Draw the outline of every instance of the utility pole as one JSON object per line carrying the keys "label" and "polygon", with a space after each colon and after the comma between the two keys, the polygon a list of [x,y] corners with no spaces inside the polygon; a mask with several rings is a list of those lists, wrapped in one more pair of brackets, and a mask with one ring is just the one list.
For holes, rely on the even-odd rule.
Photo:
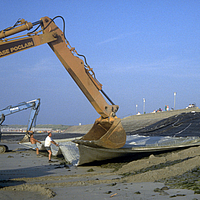
{"label": "utility pole", "polygon": [[174,92],[174,111],[175,109],[176,98],[176,94],[178,93]]}
{"label": "utility pole", "polygon": [[143,98],[143,114],[145,114],[145,98]]}

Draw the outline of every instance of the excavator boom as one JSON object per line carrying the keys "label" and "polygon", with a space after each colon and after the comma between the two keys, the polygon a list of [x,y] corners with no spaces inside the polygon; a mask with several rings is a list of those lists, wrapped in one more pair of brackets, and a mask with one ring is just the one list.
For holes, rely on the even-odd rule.
{"label": "excavator boom", "polygon": [[[92,68],[88,65],[86,61],[85,56],[78,54],[75,48],[72,48],[69,43],[66,39],[64,32],[60,30],[54,22],[55,17],[53,20],[48,17],[43,17],[38,21],[34,23],[27,22],[24,20],[20,21],[15,27],[10,27],[1,31],[0,34],[0,57],[3,57],[24,50],[46,43],[47,43],[59,59],[72,78],[76,83],[100,116],[95,122],[92,129],[80,140],[75,142],[80,144],[84,143],[85,145],[105,147],[106,148],[120,148],[125,144],[126,140],[126,134],[122,126],[120,119],[116,117],[116,113],[119,107],[119,106],[114,104],[108,97],[102,89],[102,84],[100,84],[96,78]],[[31,28],[38,23],[41,28],[41,31],[34,31],[22,36],[18,37],[9,38],[7,37],[13,35],[22,31],[31,29]],[[111,105],[106,102],[105,96],[109,102],[110,101]],[[80,57],[84,57],[84,61],[80,58]]]}
{"label": "excavator boom", "polygon": [[[14,106],[8,106],[0,111],[0,142],[1,140],[1,126],[2,124],[5,120],[6,116],[17,113],[18,112],[31,108],[31,111],[28,122],[26,135],[24,137],[21,142],[26,142],[29,138],[29,132],[34,124],[35,127],[36,119],[37,115],[38,115],[40,104],[40,100],[39,98],[37,99],[26,102],[23,102],[18,104]],[[3,153],[8,150],[8,147],[0,144],[0,153]]]}
{"label": "excavator boom", "polygon": [[40,99],[37,99],[26,102],[23,102],[18,104],[14,106],[8,106],[0,111],[0,126],[4,121],[6,116],[22,111],[27,109],[31,108],[31,111],[28,123],[27,131],[30,131],[33,124],[39,111],[40,103]]}

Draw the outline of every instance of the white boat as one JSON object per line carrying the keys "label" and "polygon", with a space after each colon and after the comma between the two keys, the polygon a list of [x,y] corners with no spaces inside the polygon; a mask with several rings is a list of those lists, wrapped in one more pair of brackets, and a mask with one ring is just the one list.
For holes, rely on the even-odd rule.
{"label": "white boat", "polygon": [[79,154],[79,158],[78,165],[81,165],[89,163],[96,161],[102,161],[110,159],[119,158],[119,159],[126,156],[132,156],[132,157],[137,154],[148,153],[162,152],[176,149],[200,145],[200,138],[198,137],[173,137],[165,136],[167,137],[156,136],[154,137],[150,136],[146,136],[132,135],[134,136],[129,136],[128,135],[126,144],[122,148],[118,149],[110,149],[88,146],[89,145],[78,144]]}
{"label": "white boat", "polygon": [[[73,165],[82,165],[90,163],[97,161],[103,161],[112,159],[117,158],[121,158],[127,156],[133,157],[137,154],[150,153],[160,152],[182,148],[196,146],[200,145],[200,137],[176,137],[164,136],[166,137],[160,136],[150,136],[130,135],[132,136],[127,136],[127,140],[125,145],[121,148],[117,149],[111,149],[96,147],[91,146],[82,144],[77,144],[80,138],[71,138],[67,139],[55,140],[59,144],[59,148],[54,145],[51,145],[53,155],[56,156],[62,154],[67,162],[71,163]],[[42,144],[38,144],[39,150],[45,150],[44,145],[44,141],[42,141]],[[21,144],[29,148],[32,148],[31,143],[27,142]],[[76,143],[73,142],[76,141]]]}

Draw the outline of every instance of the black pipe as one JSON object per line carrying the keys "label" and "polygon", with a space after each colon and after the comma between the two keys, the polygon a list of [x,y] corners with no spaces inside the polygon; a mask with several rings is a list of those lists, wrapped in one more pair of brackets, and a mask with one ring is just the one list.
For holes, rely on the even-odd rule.
{"label": "black pipe", "polygon": [[115,105],[111,99],[109,98],[103,90],[100,90],[102,93],[109,101],[112,105]]}

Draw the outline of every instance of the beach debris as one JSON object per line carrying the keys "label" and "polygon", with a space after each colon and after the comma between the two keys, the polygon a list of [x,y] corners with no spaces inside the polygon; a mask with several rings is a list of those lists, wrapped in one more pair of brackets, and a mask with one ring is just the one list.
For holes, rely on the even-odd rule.
{"label": "beach debris", "polygon": [[136,191],[136,192],[133,193],[135,194],[141,194],[141,192],[140,191]]}
{"label": "beach debris", "polygon": [[6,158],[14,158],[14,156],[10,156],[10,155]]}
{"label": "beach debris", "polygon": [[160,188],[156,188],[155,187],[154,192],[157,192],[161,195],[170,195],[166,192],[164,191],[169,189],[170,188],[163,186],[165,187]]}
{"label": "beach debris", "polygon": [[92,168],[91,168],[87,170],[87,172],[91,172],[96,171]]}
{"label": "beach debris", "polygon": [[160,191],[160,195],[166,196],[169,195],[168,193],[162,190]]}
{"label": "beach debris", "polygon": [[116,193],[112,195],[109,197],[111,198],[117,195],[119,193]]}
{"label": "beach debris", "polygon": [[107,186],[113,186],[117,185],[116,181],[115,183],[108,184]]}
{"label": "beach debris", "polygon": [[65,168],[69,169],[69,166],[66,164],[70,164],[68,162],[64,161],[63,161],[59,163],[61,164],[59,165],[63,165]]}
{"label": "beach debris", "polygon": [[172,198],[180,196],[187,196],[184,194],[176,194],[169,197]]}
{"label": "beach debris", "polygon": [[169,190],[169,187],[165,186],[164,186],[160,189],[163,190]]}

